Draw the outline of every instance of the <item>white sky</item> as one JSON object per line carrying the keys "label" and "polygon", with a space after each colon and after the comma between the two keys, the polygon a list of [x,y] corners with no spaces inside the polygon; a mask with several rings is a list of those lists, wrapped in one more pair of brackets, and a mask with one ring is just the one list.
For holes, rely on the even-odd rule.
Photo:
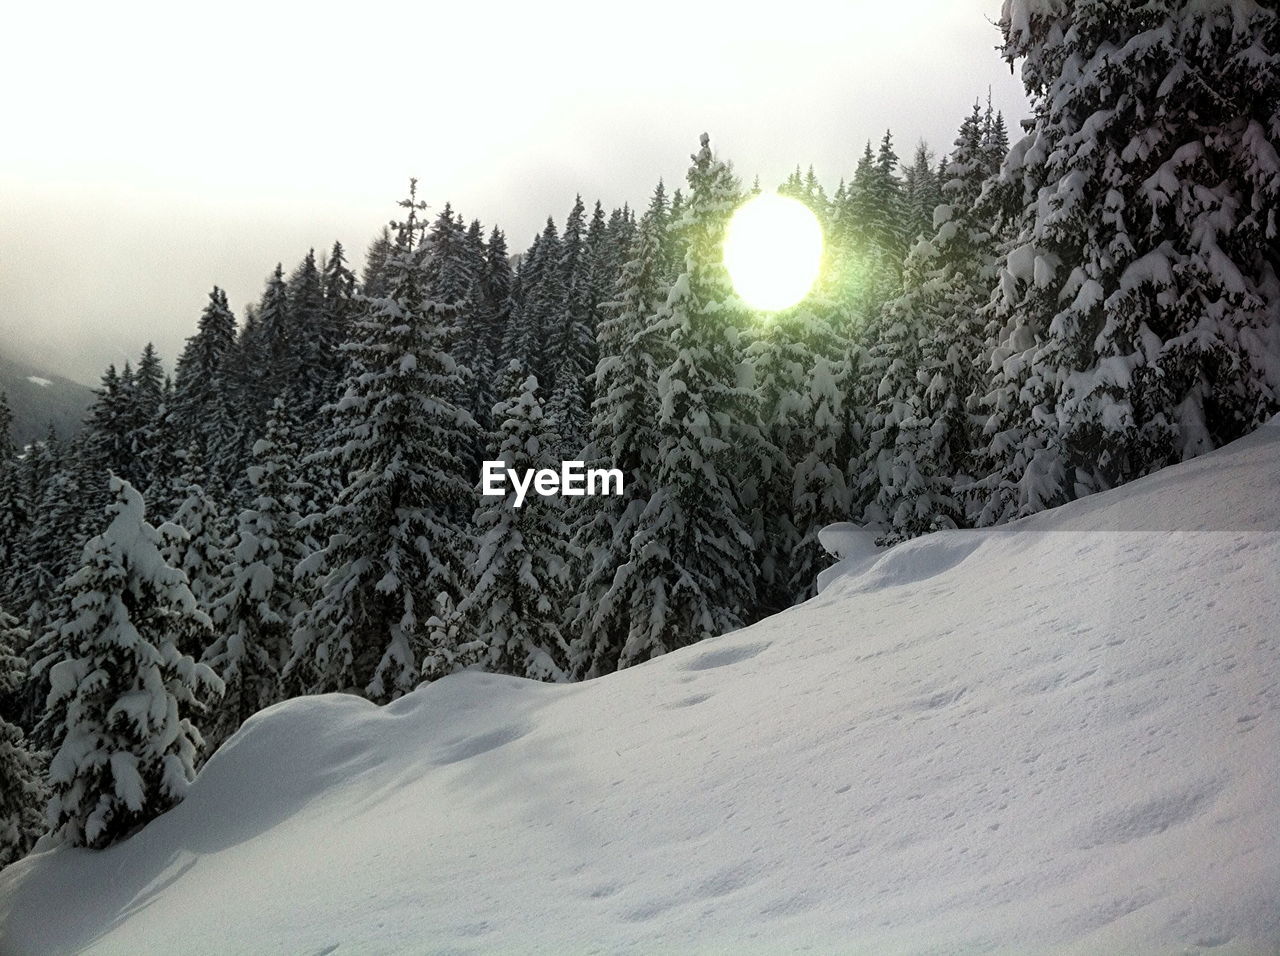
{"label": "white sky", "polygon": [[577,191],[589,202],[643,204],[659,176],[678,186],[703,129],[744,178],[776,186],[793,166],[812,164],[828,189],[852,171],[864,142],[891,127],[904,160],[920,137],[945,152],[973,99],[991,88],[1014,133],[1027,108],[1020,84],[995,52],[999,0],[791,0],[764,14],[764,6],[661,0],[632,5],[556,0],[539,3],[269,4],[259,3],[10,5],[0,37],[0,305],[0,349],[92,384],[108,361],[123,361],[153,339],[170,368],[215,282],[226,288],[238,315],[278,260],[290,270],[308,250],[340,239],[358,261],[415,174],[427,201],[504,228],[512,252],[524,249],[549,213],[561,224]]}

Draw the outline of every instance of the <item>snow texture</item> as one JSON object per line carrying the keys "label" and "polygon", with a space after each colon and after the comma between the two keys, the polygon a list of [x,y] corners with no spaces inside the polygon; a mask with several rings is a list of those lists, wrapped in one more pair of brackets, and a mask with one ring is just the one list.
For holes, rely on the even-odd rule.
{"label": "snow texture", "polygon": [[743,630],[580,685],[556,685],[472,672],[451,675],[381,708],[350,695],[293,699],[254,717],[209,761],[182,804],[122,844],[99,853],[63,848],[33,856],[0,874],[0,952],[23,953],[448,952],[941,952],[1276,952],[1280,925],[1280,420],[1235,444],[1135,483],[996,530],[941,532],[872,554],[848,527],[823,536],[849,557],[815,600]]}

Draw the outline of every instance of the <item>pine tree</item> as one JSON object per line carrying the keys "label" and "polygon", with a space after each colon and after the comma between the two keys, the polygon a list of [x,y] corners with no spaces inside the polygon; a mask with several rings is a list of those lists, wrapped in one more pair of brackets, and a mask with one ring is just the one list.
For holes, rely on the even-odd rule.
{"label": "pine tree", "polygon": [[19,572],[18,561],[27,531],[29,502],[19,474],[19,463],[12,437],[12,415],[5,392],[0,389],[0,576],[0,598],[11,589],[14,576]]}
{"label": "pine tree", "polygon": [[503,352],[504,362],[519,361],[541,381],[550,384],[552,380],[551,369],[557,359],[548,342],[563,314],[564,298],[561,243],[555,221],[549,217],[543,230],[534,241],[520,265],[518,276],[521,296],[518,309],[509,326]]}
{"label": "pine tree", "polygon": [[183,436],[184,443],[194,441],[203,467],[215,473],[234,435],[240,411],[235,404],[237,383],[232,375],[232,365],[237,347],[235,320],[223,291],[215,285],[199,321],[196,334],[189,339],[175,366],[173,399],[167,410],[166,433]]}
{"label": "pine tree", "polygon": [[486,336],[486,344],[495,370],[503,366],[504,343],[512,316],[516,308],[515,293],[515,278],[513,274],[504,233],[496,227],[492,231],[485,248],[485,262],[482,280],[487,314],[489,323]]}
{"label": "pine tree", "polygon": [[31,453],[31,478],[28,495],[33,504],[31,521],[21,554],[22,569],[17,583],[15,608],[26,613],[26,624],[32,633],[39,635],[54,612],[56,586],[73,571],[83,537],[82,505],[88,489],[80,487],[84,473],[63,455],[62,446],[51,428],[47,438]]}
{"label": "pine tree", "polygon": [[340,347],[347,341],[350,323],[353,314],[356,289],[356,277],[347,265],[345,250],[340,242],[335,241],[322,269],[321,281],[323,304],[323,313],[321,346],[326,369],[326,378],[330,389],[336,388],[336,382],[340,381],[345,371],[345,365]]}
{"label": "pine tree", "polygon": [[266,410],[275,398],[283,396],[288,387],[299,380],[302,366],[304,346],[300,341],[281,264],[277,264],[273,273],[269,276],[256,312],[257,350],[256,363],[250,366],[250,393],[245,396],[247,417],[241,424],[240,446],[247,448],[251,437],[260,433]]}
{"label": "pine tree", "polygon": [[632,608],[641,603],[645,585],[636,576],[630,548],[658,473],[657,449],[659,438],[654,426],[658,403],[656,388],[663,351],[654,331],[657,317],[667,295],[663,260],[666,205],[662,184],[658,185],[648,213],[642,218],[633,257],[622,270],[615,309],[600,324],[600,360],[596,370],[592,430],[585,457],[591,468],[619,468],[626,478],[622,494],[585,499],[572,537],[584,567],[572,609],[571,673],[582,679],[616,670],[631,627]]}
{"label": "pine tree", "polygon": [[1050,507],[1194,456],[1244,434],[1280,408],[1280,259],[1277,223],[1280,183],[1276,103],[1280,98],[1277,10],[1253,4],[1154,2],[1135,7],[1102,0],[1050,7],[1019,0],[1008,5],[1001,23],[1006,60],[1019,59],[1035,115],[1028,136],[1009,154],[998,187],[1000,205],[1021,205],[1017,236],[1010,244],[990,316],[999,344],[992,357],[999,373],[989,400],[986,500],[978,520],[987,524]]}
{"label": "pine tree", "polygon": [[222,703],[205,731],[212,750],[237,730],[249,716],[281,699],[280,671],[288,657],[291,620],[302,610],[292,574],[301,556],[299,509],[306,492],[292,472],[298,455],[292,418],[283,400],[277,398],[269,414],[265,435],[255,443],[247,480],[253,496],[238,518],[236,533],[229,543],[225,587],[211,606],[217,636],[202,658],[223,680],[227,689]]}
{"label": "pine tree", "polygon": [[1009,139],[1006,125],[1002,112],[994,110],[989,91],[986,109],[983,115],[982,126],[982,153],[985,170],[988,177],[998,175],[1009,148]]}
{"label": "pine tree", "polygon": [[374,239],[366,252],[366,263],[361,276],[360,290],[367,298],[383,298],[387,293],[387,286],[385,268],[388,255],[392,252],[393,246],[390,230],[385,226],[378,237]]}
{"label": "pine tree", "polygon": [[[209,496],[204,487],[198,461],[192,455],[187,469],[177,481],[181,491],[181,501],[169,521],[160,526],[163,556],[169,565],[181,571],[201,613],[209,614],[217,597],[223,589],[227,558],[224,546],[228,533],[226,517],[217,503]],[[180,650],[197,658],[205,649],[203,645],[180,645]]]}
{"label": "pine tree", "polygon": [[[132,382],[132,372],[126,362],[125,375],[118,373],[114,364],[109,365],[94,393],[95,397],[86,417],[86,426],[77,463],[83,469],[99,475],[122,473],[132,465],[128,442],[129,423],[128,407]],[[86,510],[94,510],[106,500],[102,493],[97,493],[94,501],[86,503]]]}
{"label": "pine tree", "polygon": [[752,368],[765,442],[757,444],[759,461],[752,528],[760,571],[758,587],[761,608],[773,612],[812,595],[819,571],[829,562],[817,539],[821,528],[847,517],[850,500],[845,474],[852,443],[845,397],[852,373],[852,345],[841,331],[836,303],[819,288],[797,306],[772,316],[750,332],[747,355]]}
{"label": "pine tree", "polygon": [[333,448],[313,455],[316,461],[336,460],[351,477],[322,520],[317,533],[327,533],[327,545],[299,565],[301,574],[315,577],[311,606],[300,617],[285,681],[315,691],[361,688],[374,700],[386,700],[409,691],[420,680],[442,675],[454,666],[457,648],[432,642],[446,604],[456,607],[465,570],[463,562],[470,545],[466,527],[473,485],[463,457],[474,444],[474,421],[448,398],[461,389],[459,367],[446,348],[457,310],[430,297],[429,247],[420,241],[419,213],[426,205],[416,200],[416,182],[411,182],[406,218],[398,227],[396,245],[384,264],[389,296],[365,300],[348,351],[353,364],[344,395],[334,406]]}
{"label": "pine tree", "polygon": [[934,209],[943,202],[941,185],[933,160],[933,156],[926,143],[922,141],[916,147],[912,166],[907,170],[904,182],[903,202],[906,214],[904,232],[908,249],[919,239],[932,234],[934,227]]}
{"label": "pine tree", "polygon": [[159,469],[162,450],[159,444],[161,437],[161,416],[165,378],[162,364],[152,344],[148,343],[144,349],[136,369],[132,374],[128,388],[121,396],[122,427],[125,455],[120,464],[119,475],[139,487],[148,487]]}
{"label": "pine tree", "polygon": [[985,344],[980,311],[995,277],[995,240],[990,231],[988,210],[978,205],[988,172],[984,125],[977,103],[960,128],[943,187],[944,204],[937,207],[931,239],[918,243],[906,260],[904,293],[887,304],[876,325],[863,376],[875,383],[875,398],[866,417],[865,443],[857,471],[861,482],[858,510],[864,523],[882,530],[881,543],[891,543],[931,531],[967,525],[964,490],[971,482],[972,452],[978,438],[973,411],[987,381],[980,371]]}
{"label": "pine tree", "polygon": [[296,412],[302,420],[310,421],[321,406],[332,399],[330,388],[331,355],[327,351],[336,345],[327,327],[324,281],[316,261],[315,251],[311,248],[285,284],[285,294],[289,327],[287,331],[292,360],[280,390],[268,399],[268,405],[287,391],[295,401]]}
{"label": "pine tree", "polygon": [[685,269],[672,285],[655,331],[666,342],[657,387],[658,470],[653,491],[631,546],[641,591],[635,593],[628,637],[619,656],[621,667],[741,626],[756,607],[754,543],[742,516],[747,511],[736,480],[734,456],[742,449],[742,424],[756,421],[751,398],[737,382],[741,355],[739,333],[747,318],[724,269],[721,251],[729,216],[740,200],[741,189],[728,164],[714,158],[705,133],[688,174],[690,194],[678,227],[687,243]]}
{"label": "pine tree", "polygon": [[[481,647],[482,661],[488,670],[542,680],[565,681],[568,649],[562,630],[562,613],[569,594],[569,571],[573,557],[562,499],[532,495],[517,508],[514,489],[507,496],[487,498],[474,515],[479,545],[470,569],[474,587],[458,609]],[[544,415],[536,378],[524,375],[519,363],[512,363],[505,374],[508,397],[494,408],[496,458],[514,470],[558,468],[560,441]]]}
{"label": "pine tree", "polygon": [[24,856],[43,830],[42,803],[46,796],[41,779],[42,772],[38,758],[31,750],[19,724],[27,665],[20,653],[29,641],[26,632],[13,617],[0,608],[0,869]]}
{"label": "pine tree", "polygon": [[160,533],[146,521],[142,497],[122,479],[112,478],[108,528],[85,545],[80,570],[64,584],[75,616],[60,631],[68,655],[51,668],[48,722],[53,728],[54,753],[49,766],[50,803],[47,817],[55,835],[74,845],[101,847],[119,839],[181,800],[195,774],[195,762],[204,741],[192,719],[199,716],[208,697],[222,693],[222,684],[215,673],[177,650],[191,632],[207,633],[211,622],[198,608],[181,571],[168,566],[160,553]]}

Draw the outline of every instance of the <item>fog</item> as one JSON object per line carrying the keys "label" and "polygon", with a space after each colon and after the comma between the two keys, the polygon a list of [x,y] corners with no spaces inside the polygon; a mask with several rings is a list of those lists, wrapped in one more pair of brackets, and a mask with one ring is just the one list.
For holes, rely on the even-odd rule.
{"label": "fog", "polygon": [[898,154],[907,162],[921,137],[938,153],[948,151],[962,117],[988,88],[1015,136],[1027,108],[1020,82],[997,55],[999,0],[789,2],[767,17],[749,18],[722,4],[659,1],[625,10],[586,1],[504,5],[366,4],[327,9],[311,4],[83,5],[13,8],[0,41],[0,78],[7,93],[0,180],[0,351],[92,385],[108,362],[122,362],[153,340],[170,368],[215,282],[225,288],[239,315],[278,261],[290,271],[310,248],[325,249],[340,238],[356,266],[414,175],[427,202],[504,229],[512,252],[522,251],[549,214],[562,224],[577,192],[606,206],[643,205],[658,178],[679,186],[702,130],[745,180],[775,187],[796,164],[811,165],[829,190],[851,173],[865,142],[892,127]]}

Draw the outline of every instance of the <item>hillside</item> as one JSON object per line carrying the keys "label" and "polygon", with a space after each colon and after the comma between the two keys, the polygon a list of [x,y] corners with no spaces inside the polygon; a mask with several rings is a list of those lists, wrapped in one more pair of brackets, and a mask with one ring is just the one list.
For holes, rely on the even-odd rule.
{"label": "hillside", "polygon": [[19,447],[44,437],[51,423],[60,436],[68,437],[79,431],[85,413],[93,398],[90,388],[32,365],[0,355],[0,391],[6,393],[9,405],[14,415],[13,438]]}
{"label": "hillside", "polygon": [[255,717],[208,763],[185,803],[108,852],[60,849],[31,857],[0,874],[0,953],[41,953],[740,952],[1154,952],[1275,953],[1280,935],[1280,420],[1194,462],[997,531],[943,533],[875,553],[839,527],[828,538],[848,554],[815,600],[744,630],[583,685],[551,686],[473,672],[449,677],[383,708],[340,694],[289,701]]}

